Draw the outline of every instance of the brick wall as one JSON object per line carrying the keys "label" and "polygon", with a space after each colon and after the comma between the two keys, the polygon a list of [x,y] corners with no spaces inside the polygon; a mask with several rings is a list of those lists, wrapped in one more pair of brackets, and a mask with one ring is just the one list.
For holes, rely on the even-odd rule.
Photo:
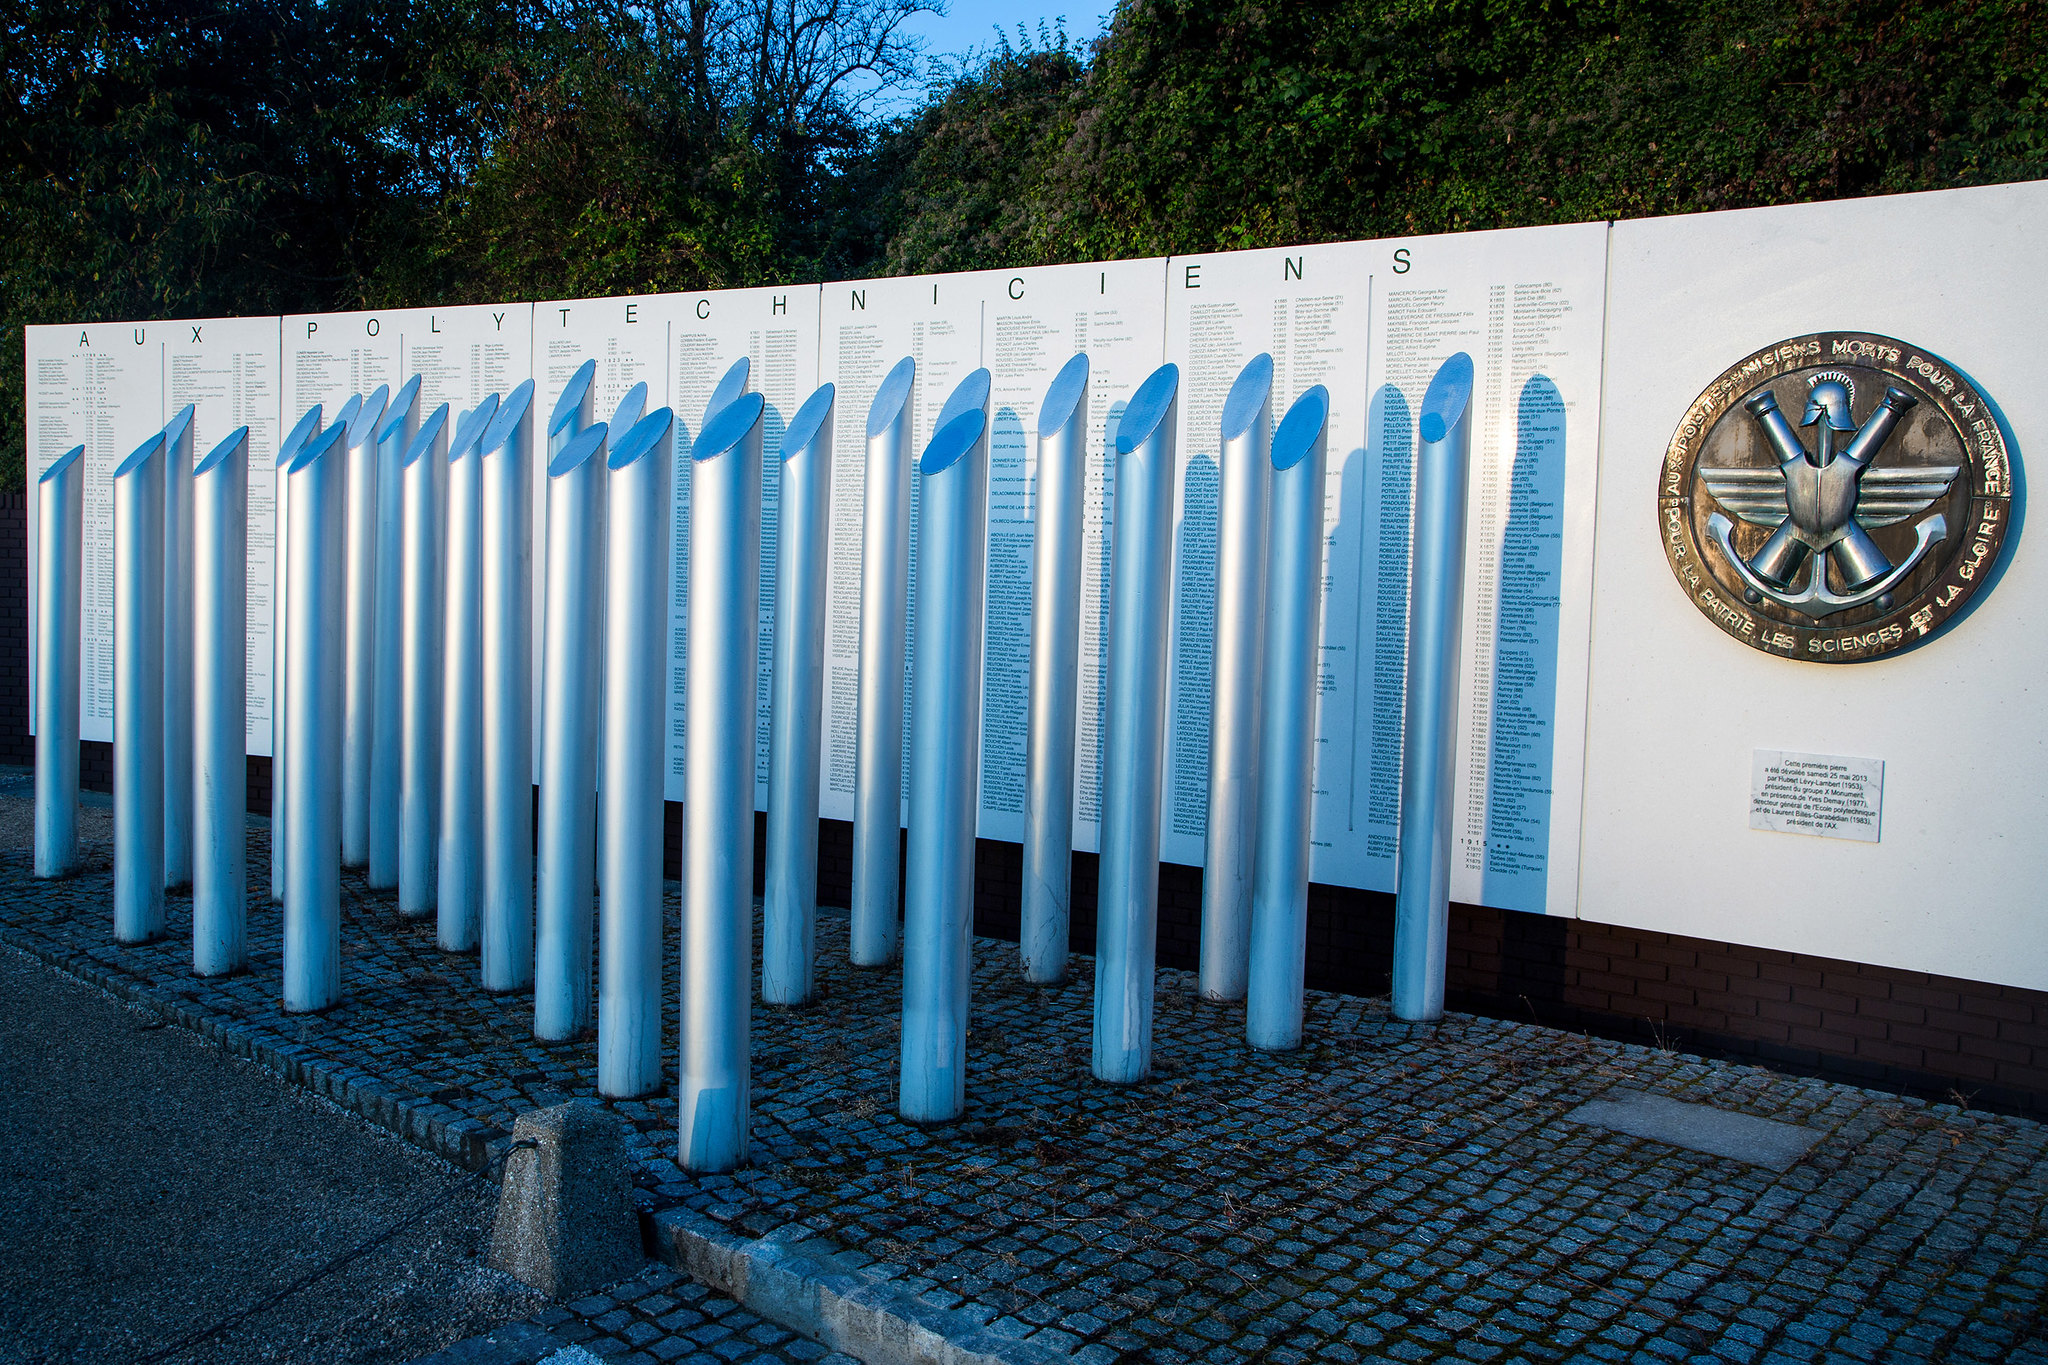
{"label": "brick wall", "polygon": [[[1672,935],[1459,905],[1452,908],[1447,986],[1452,1007],[1691,1051],[1741,1057],[1796,1071],[1940,1096],[1954,1089],[1979,1105],[2048,1114],[2048,993]],[[1308,980],[1316,988],[1364,995],[1386,992],[1391,964],[1392,897],[1317,885],[1310,890]],[[26,516],[24,495],[0,493],[0,763],[31,764],[34,750],[27,733]],[[976,932],[1014,941],[1018,935],[1021,846],[983,839],[976,849]],[[1199,952],[1201,870],[1168,864],[1160,872],[1158,948],[1161,965],[1193,969]],[[827,819],[820,829],[820,900],[842,906],[850,899],[851,825]],[[1094,951],[1098,859],[1079,853],[1073,862],[1073,950]],[[81,781],[91,790],[111,789],[110,745],[82,744]],[[248,760],[250,811],[269,813],[270,760]],[[667,876],[679,876],[681,807],[670,803],[666,823]],[[756,883],[765,841],[765,818],[756,818]]]}

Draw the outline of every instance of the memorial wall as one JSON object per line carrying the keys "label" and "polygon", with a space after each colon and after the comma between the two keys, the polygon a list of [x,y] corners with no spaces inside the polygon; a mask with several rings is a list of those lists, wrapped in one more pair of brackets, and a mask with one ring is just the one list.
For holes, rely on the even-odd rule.
{"label": "memorial wall", "polygon": [[[422,414],[446,401],[456,414],[531,377],[542,415],[579,364],[596,361],[595,419],[606,422],[636,384],[676,415],[667,797],[682,798],[690,447],[713,389],[740,361],[765,407],[756,802],[764,807],[780,434],[816,384],[837,386],[820,816],[851,818],[865,418],[880,379],[904,355],[917,361],[911,448],[921,451],[952,387],[979,366],[992,377],[979,833],[1012,842],[1022,836],[1037,403],[1067,357],[1084,350],[1091,364],[1074,846],[1095,848],[1114,436],[1123,405],[1162,360],[1182,370],[1163,857],[1203,861],[1222,400],[1247,360],[1272,355],[1274,419],[1310,384],[1331,394],[1312,877],[1323,884],[1391,891],[1398,795],[1412,474],[1421,394],[1444,359],[1462,350],[1475,362],[1451,895],[1454,899],[2048,989],[2048,937],[2033,890],[2048,881],[2047,723],[2028,697],[2048,668],[2036,604],[2048,571],[2024,543],[2024,458],[2048,417],[2028,323],[2048,312],[2047,185],[2028,185],[1678,218],[737,291],[251,319],[30,327],[26,339],[29,469],[86,446],[83,738],[111,738],[111,469],[189,402],[201,455],[235,425],[250,425],[248,752],[269,753],[274,461],[278,437],[308,408],[420,375]],[[1746,644],[1736,617],[1764,621],[1777,601],[1700,591],[1672,555],[1659,489],[1675,439],[1718,375],[1778,343],[1831,331],[1904,339],[1964,375],[1994,411],[2013,473],[2009,523],[1966,604],[1896,653],[1764,626],[1794,659]],[[1915,592],[1967,533],[1961,523],[1897,579],[1896,594]],[[1865,426],[1885,386],[1854,370],[1849,415]],[[546,497],[535,488],[535,622],[539,621]],[[1747,524],[1727,544],[1764,563]],[[1890,612],[1890,592],[1842,617]]]}

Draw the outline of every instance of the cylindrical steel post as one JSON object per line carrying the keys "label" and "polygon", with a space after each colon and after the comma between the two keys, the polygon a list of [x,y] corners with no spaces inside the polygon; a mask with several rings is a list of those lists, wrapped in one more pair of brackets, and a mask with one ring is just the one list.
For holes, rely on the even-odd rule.
{"label": "cylindrical steel post", "polygon": [[1328,396],[1325,387],[1316,384],[1292,404],[1273,436],[1263,654],[1258,796],[1247,997],[1247,1039],[1255,1048],[1290,1051],[1302,1042],[1307,905],[1310,868],[1323,574]]}
{"label": "cylindrical steel post", "polygon": [[1169,363],[1155,370],[1135,393],[1120,421],[1117,436],[1099,875],[1097,968],[1093,1020],[1093,1073],[1108,1083],[1136,1083],[1149,1075],[1155,973],[1160,822],[1167,692],[1179,369]]}
{"label": "cylindrical steel post", "polygon": [[494,393],[463,419],[448,449],[444,585],[441,798],[436,884],[437,945],[446,952],[470,952],[478,948],[484,899],[482,593],[480,557],[482,437],[495,419],[500,401]]}
{"label": "cylindrical steel post", "polygon": [[344,732],[342,766],[342,862],[345,867],[365,867],[368,862],[371,770],[374,746],[376,585],[379,481],[375,436],[389,399],[388,386],[381,386],[364,401],[342,438],[346,451],[345,577],[344,594]]}
{"label": "cylindrical steel post", "polygon": [[194,784],[193,965],[198,976],[230,975],[247,967],[246,768],[248,427],[241,427],[214,448],[193,471]]}
{"label": "cylindrical steel post", "polygon": [[398,888],[400,913],[408,917],[423,917],[435,909],[441,792],[444,581],[442,570],[443,511],[450,412],[445,402],[423,423],[404,457],[401,475],[403,506],[401,533],[401,739]]}
{"label": "cylindrical steel post", "polygon": [[599,1005],[597,1082],[600,1094],[620,1098],[650,1094],[662,1088],[664,789],[666,762],[665,686],[668,662],[673,463],[673,413],[665,407],[637,422],[614,441],[607,459],[607,516],[603,701],[604,728],[601,767]]}
{"label": "cylindrical steel post", "polygon": [[292,534],[289,546],[289,647],[286,751],[289,810],[283,945],[283,1005],[288,1012],[324,1010],[340,999],[340,895],[345,641],[342,632],[345,610],[349,452],[347,427],[338,421],[305,444],[288,471]]}
{"label": "cylindrical steel post", "polygon": [[649,394],[646,382],[638,382],[631,387],[615,409],[607,424],[610,435],[608,442],[609,450],[619,449],[619,444],[633,430],[646,414],[646,405]]}
{"label": "cylindrical steel post", "polygon": [[988,423],[980,408],[969,408],[940,429],[922,456],[919,561],[922,581],[916,627],[909,835],[905,887],[899,1113],[913,1122],[939,1122],[958,1117],[965,1105],[965,1050],[971,989],[975,834],[978,794]]}
{"label": "cylindrical steel post", "polygon": [[62,877],[77,869],[81,691],[84,446],[76,446],[48,466],[38,478],[35,691],[35,875],[40,878]]}
{"label": "cylindrical steel post", "polygon": [[598,835],[598,1093],[622,1099],[662,1090],[662,856],[667,745],[648,741],[666,732],[666,676],[668,672],[668,544],[674,515],[669,493],[674,481],[674,412],[664,407],[646,415],[614,443],[606,461],[606,535],[604,553],[604,757],[599,779],[605,819]]}
{"label": "cylindrical steel post", "polygon": [[897,949],[900,833],[902,829],[902,706],[907,615],[912,401],[916,364],[906,356],[884,378],[869,409],[864,484],[850,914],[850,959],[855,966],[883,966],[893,960]]}
{"label": "cylindrical steel post", "polygon": [[1401,1020],[1426,1021],[1441,1018],[1444,1006],[1461,630],[1462,590],[1470,436],[1469,409],[1475,367],[1468,354],[1459,351],[1444,362],[1428,388],[1419,413],[1399,821],[1392,1013]]}
{"label": "cylindrical steel post", "polygon": [[160,433],[146,441],[117,468],[113,481],[114,553],[114,717],[115,937],[121,943],[144,943],[161,936],[165,928],[163,682],[166,467],[171,455]]}
{"label": "cylindrical steel post", "polygon": [[548,467],[544,600],[534,1031],[539,1040],[572,1040],[591,1027],[597,775],[604,630],[605,424],[587,425],[555,454]]}
{"label": "cylindrical steel post", "polygon": [[808,1002],[813,992],[825,617],[833,451],[834,385],[827,383],[816,390],[798,411],[782,438],[777,549],[777,580],[771,691],[770,763],[762,927],[762,998],[769,1003],[791,1005]]}
{"label": "cylindrical steel post", "polygon": [[1207,809],[1198,985],[1202,997],[1222,1002],[1245,997],[1252,901],[1259,744],[1260,702],[1272,416],[1273,358],[1262,352],[1244,366],[1227,397],[1221,417],[1218,520],[1213,618]]}
{"label": "cylindrical steel post", "polygon": [[700,434],[722,409],[748,390],[750,379],[750,358],[742,356],[729,366],[716,385],[708,401],[699,428]]}
{"label": "cylindrical steel post", "polygon": [[1070,933],[1076,715],[1078,698],[1083,520],[1087,454],[1089,361],[1084,352],[1069,359],[1045,393],[1039,412],[1034,510],[1033,591],[1019,947],[1024,979],[1040,985],[1065,980]]}
{"label": "cylindrical steel post", "polygon": [[547,424],[545,446],[546,458],[550,465],[566,446],[593,423],[596,365],[594,360],[585,360],[574,372],[559,394]]}
{"label": "cylindrical steel post", "polygon": [[415,374],[399,391],[387,409],[376,434],[377,519],[374,579],[370,793],[366,885],[373,890],[395,890],[399,884],[403,732],[403,461],[421,424],[418,400],[421,378]]}
{"label": "cylindrical steel post", "polygon": [[163,873],[167,889],[186,888],[192,883],[194,847],[193,790],[193,522],[192,483],[195,458],[194,405],[187,404],[163,430],[166,450],[163,593],[163,825],[165,848]]}
{"label": "cylindrical steel post", "polygon": [[533,383],[528,379],[505,400],[482,441],[480,544],[483,772],[484,889],[481,941],[481,975],[484,989],[504,993],[530,987],[533,979],[532,544],[531,519],[534,442]]}
{"label": "cylindrical steel post", "polygon": [[[286,721],[288,644],[288,572],[289,512],[288,469],[302,447],[321,431],[322,405],[316,404],[304,414],[280,446],[274,467],[271,605],[271,637],[272,659],[271,694],[272,757],[270,835],[270,900],[280,904],[284,898],[286,853],[289,843],[287,831]],[[352,396],[337,414],[336,423],[345,427],[361,404],[360,395]]]}
{"label": "cylindrical steel post", "polygon": [[749,1022],[752,973],[754,762],[763,401],[749,393],[724,406],[701,433],[692,451],[686,711],[687,727],[682,897],[679,1161],[687,1170],[701,1173],[733,1170],[747,1161],[750,1075]]}

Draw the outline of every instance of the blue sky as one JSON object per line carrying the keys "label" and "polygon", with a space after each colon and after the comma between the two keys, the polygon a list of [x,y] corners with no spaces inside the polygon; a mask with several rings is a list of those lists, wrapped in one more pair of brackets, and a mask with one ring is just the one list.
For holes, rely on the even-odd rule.
{"label": "blue sky", "polygon": [[[1068,39],[1084,44],[1099,35],[1115,8],[1114,0],[1071,0],[1067,3],[1028,0],[951,0],[945,15],[921,14],[906,23],[904,31],[924,38],[928,57],[959,59],[994,48],[996,41],[995,29],[999,24],[1015,45],[1017,25],[1023,23],[1034,42],[1041,19],[1049,25],[1063,17]],[[922,91],[900,91],[887,101],[885,112],[906,112],[918,103]]]}

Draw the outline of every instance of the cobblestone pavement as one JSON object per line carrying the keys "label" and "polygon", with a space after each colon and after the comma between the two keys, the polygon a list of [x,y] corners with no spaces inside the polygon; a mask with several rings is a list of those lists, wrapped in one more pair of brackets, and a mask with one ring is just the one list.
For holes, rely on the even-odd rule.
{"label": "cobblestone pavement", "polygon": [[[683,1204],[750,1235],[798,1223],[931,1301],[1089,1361],[1623,1360],[2048,1362],[2048,1125],[1519,1024],[1454,1015],[1434,1027],[1391,1022],[1383,1000],[1311,994],[1305,1050],[1271,1058],[1242,1044],[1242,1010],[1199,1002],[1190,973],[1159,972],[1154,1080],[1125,1090],[1095,1084],[1088,1071],[1092,962],[1076,957],[1067,985],[1034,989],[1017,978],[1013,945],[977,939],[967,1118],[927,1130],[894,1117],[899,975],[847,967],[843,919],[820,922],[819,1000],[809,1008],[754,1010],[754,1165],[736,1175],[689,1180],[674,1167],[674,1093],[610,1106],[634,1126],[640,1196],[649,1208]],[[315,1019],[280,1013],[277,908],[251,904],[252,974],[221,983],[190,976],[187,903],[173,902],[169,940],[137,949],[112,944],[105,853],[83,876],[55,885],[30,883],[27,853],[0,853],[0,937],[124,991],[431,1146],[481,1155],[525,1108],[593,1094],[594,1046],[532,1041],[529,997],[485,995],[470,960],[437,952],[430,923],[401,921],[391,902],[345,880],[345,1004]],[[1582,1101],[1617,1090],[1641,1091],[1812,1127],[1825,1136],[1784,1173],[1563,1120]],[[264,885],[265,835],[251,830],[251,885]]]}
{"label": "cobblestone pavement", "polygon": [[815,1362],[819,1365],[858,1365],[851,1357],[836,1353],[763,1320],[728,1299],[666,1267],[658,1267],[607,1291],[544,1310],[531,1320],[557,1340],[619,1365],[698,1365],[778,1365],[782,1362]]}

